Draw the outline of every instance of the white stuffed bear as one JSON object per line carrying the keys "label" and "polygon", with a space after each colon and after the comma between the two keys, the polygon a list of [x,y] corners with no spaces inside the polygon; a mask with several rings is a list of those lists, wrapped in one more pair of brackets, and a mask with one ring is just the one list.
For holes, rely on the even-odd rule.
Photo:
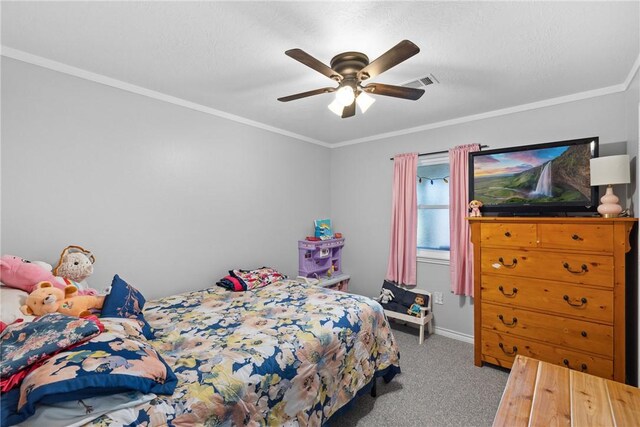
{"label": "white stuffed bear", "polygon": [[59,276],[74,282],[82,282],[90,276],[93,272],[93,263],[95,262],[95,258],[92,253],[79,246],[69,246],[62,251],[58,264],[53,270],[54,275]]}

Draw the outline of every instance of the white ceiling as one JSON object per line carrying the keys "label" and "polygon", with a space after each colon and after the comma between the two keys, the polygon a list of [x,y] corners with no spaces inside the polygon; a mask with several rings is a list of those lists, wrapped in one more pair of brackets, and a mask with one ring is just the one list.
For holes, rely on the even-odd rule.
{"label": "white ceiling", "polygon": [[[362,139],[386,133],[622,84],[633,68],[640,53],[640,2],[170,2],[2,2],[2,45],[206,106],[329,144]],[[425,95],[416,102],[380,96],[368,112],[343,120],[326,109],[334,95],[327,94],[285,103],[278,102],[275,98],[334,84],[331,80],[284,55],[286,49],[300,48],[327,64],[335,54],[350,50],[363,51],[372,60],[403,39],[409,39],[421,48],[421,53],[372,80],[395,85],[432,73],[441,83],[427,87]]]}

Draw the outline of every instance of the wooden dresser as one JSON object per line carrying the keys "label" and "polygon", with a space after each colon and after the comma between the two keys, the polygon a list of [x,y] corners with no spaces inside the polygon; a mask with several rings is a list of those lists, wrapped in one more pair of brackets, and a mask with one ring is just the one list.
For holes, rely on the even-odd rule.
{"label": "wooden dresser", "polygon": [[637,218],[606,219],[594,217],[585,218],[507,217],[469,218],[474,249],[474,300],[475,364],[480,367],[485,362],[510,368],[516,355],[522,355],[625,383],[625,254],[630,251],[629,234]]}

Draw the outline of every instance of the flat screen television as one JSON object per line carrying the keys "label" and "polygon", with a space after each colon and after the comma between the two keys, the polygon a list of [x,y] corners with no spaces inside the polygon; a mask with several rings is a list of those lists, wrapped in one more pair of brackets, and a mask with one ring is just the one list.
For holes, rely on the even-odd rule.
{"label": "flat screen television", "polygon": [[483,204],[482,211],[487,213],[518,214],[533,214],[585,212],[595,211],[598,203],[598,187],[590,187],[590,159],[598,156],[599,137],[587,138],[473,152],[469,156],[469,190],[470,200],[480,200]]}

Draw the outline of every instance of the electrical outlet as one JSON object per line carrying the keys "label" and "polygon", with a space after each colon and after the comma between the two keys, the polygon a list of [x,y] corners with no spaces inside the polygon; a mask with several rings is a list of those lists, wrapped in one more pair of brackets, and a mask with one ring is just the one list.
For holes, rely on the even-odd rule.
{"label": "electrical outlet", "polygon": [[442,305],[443,303],[443,293],[441,292],[434,292],[434,303]]}

